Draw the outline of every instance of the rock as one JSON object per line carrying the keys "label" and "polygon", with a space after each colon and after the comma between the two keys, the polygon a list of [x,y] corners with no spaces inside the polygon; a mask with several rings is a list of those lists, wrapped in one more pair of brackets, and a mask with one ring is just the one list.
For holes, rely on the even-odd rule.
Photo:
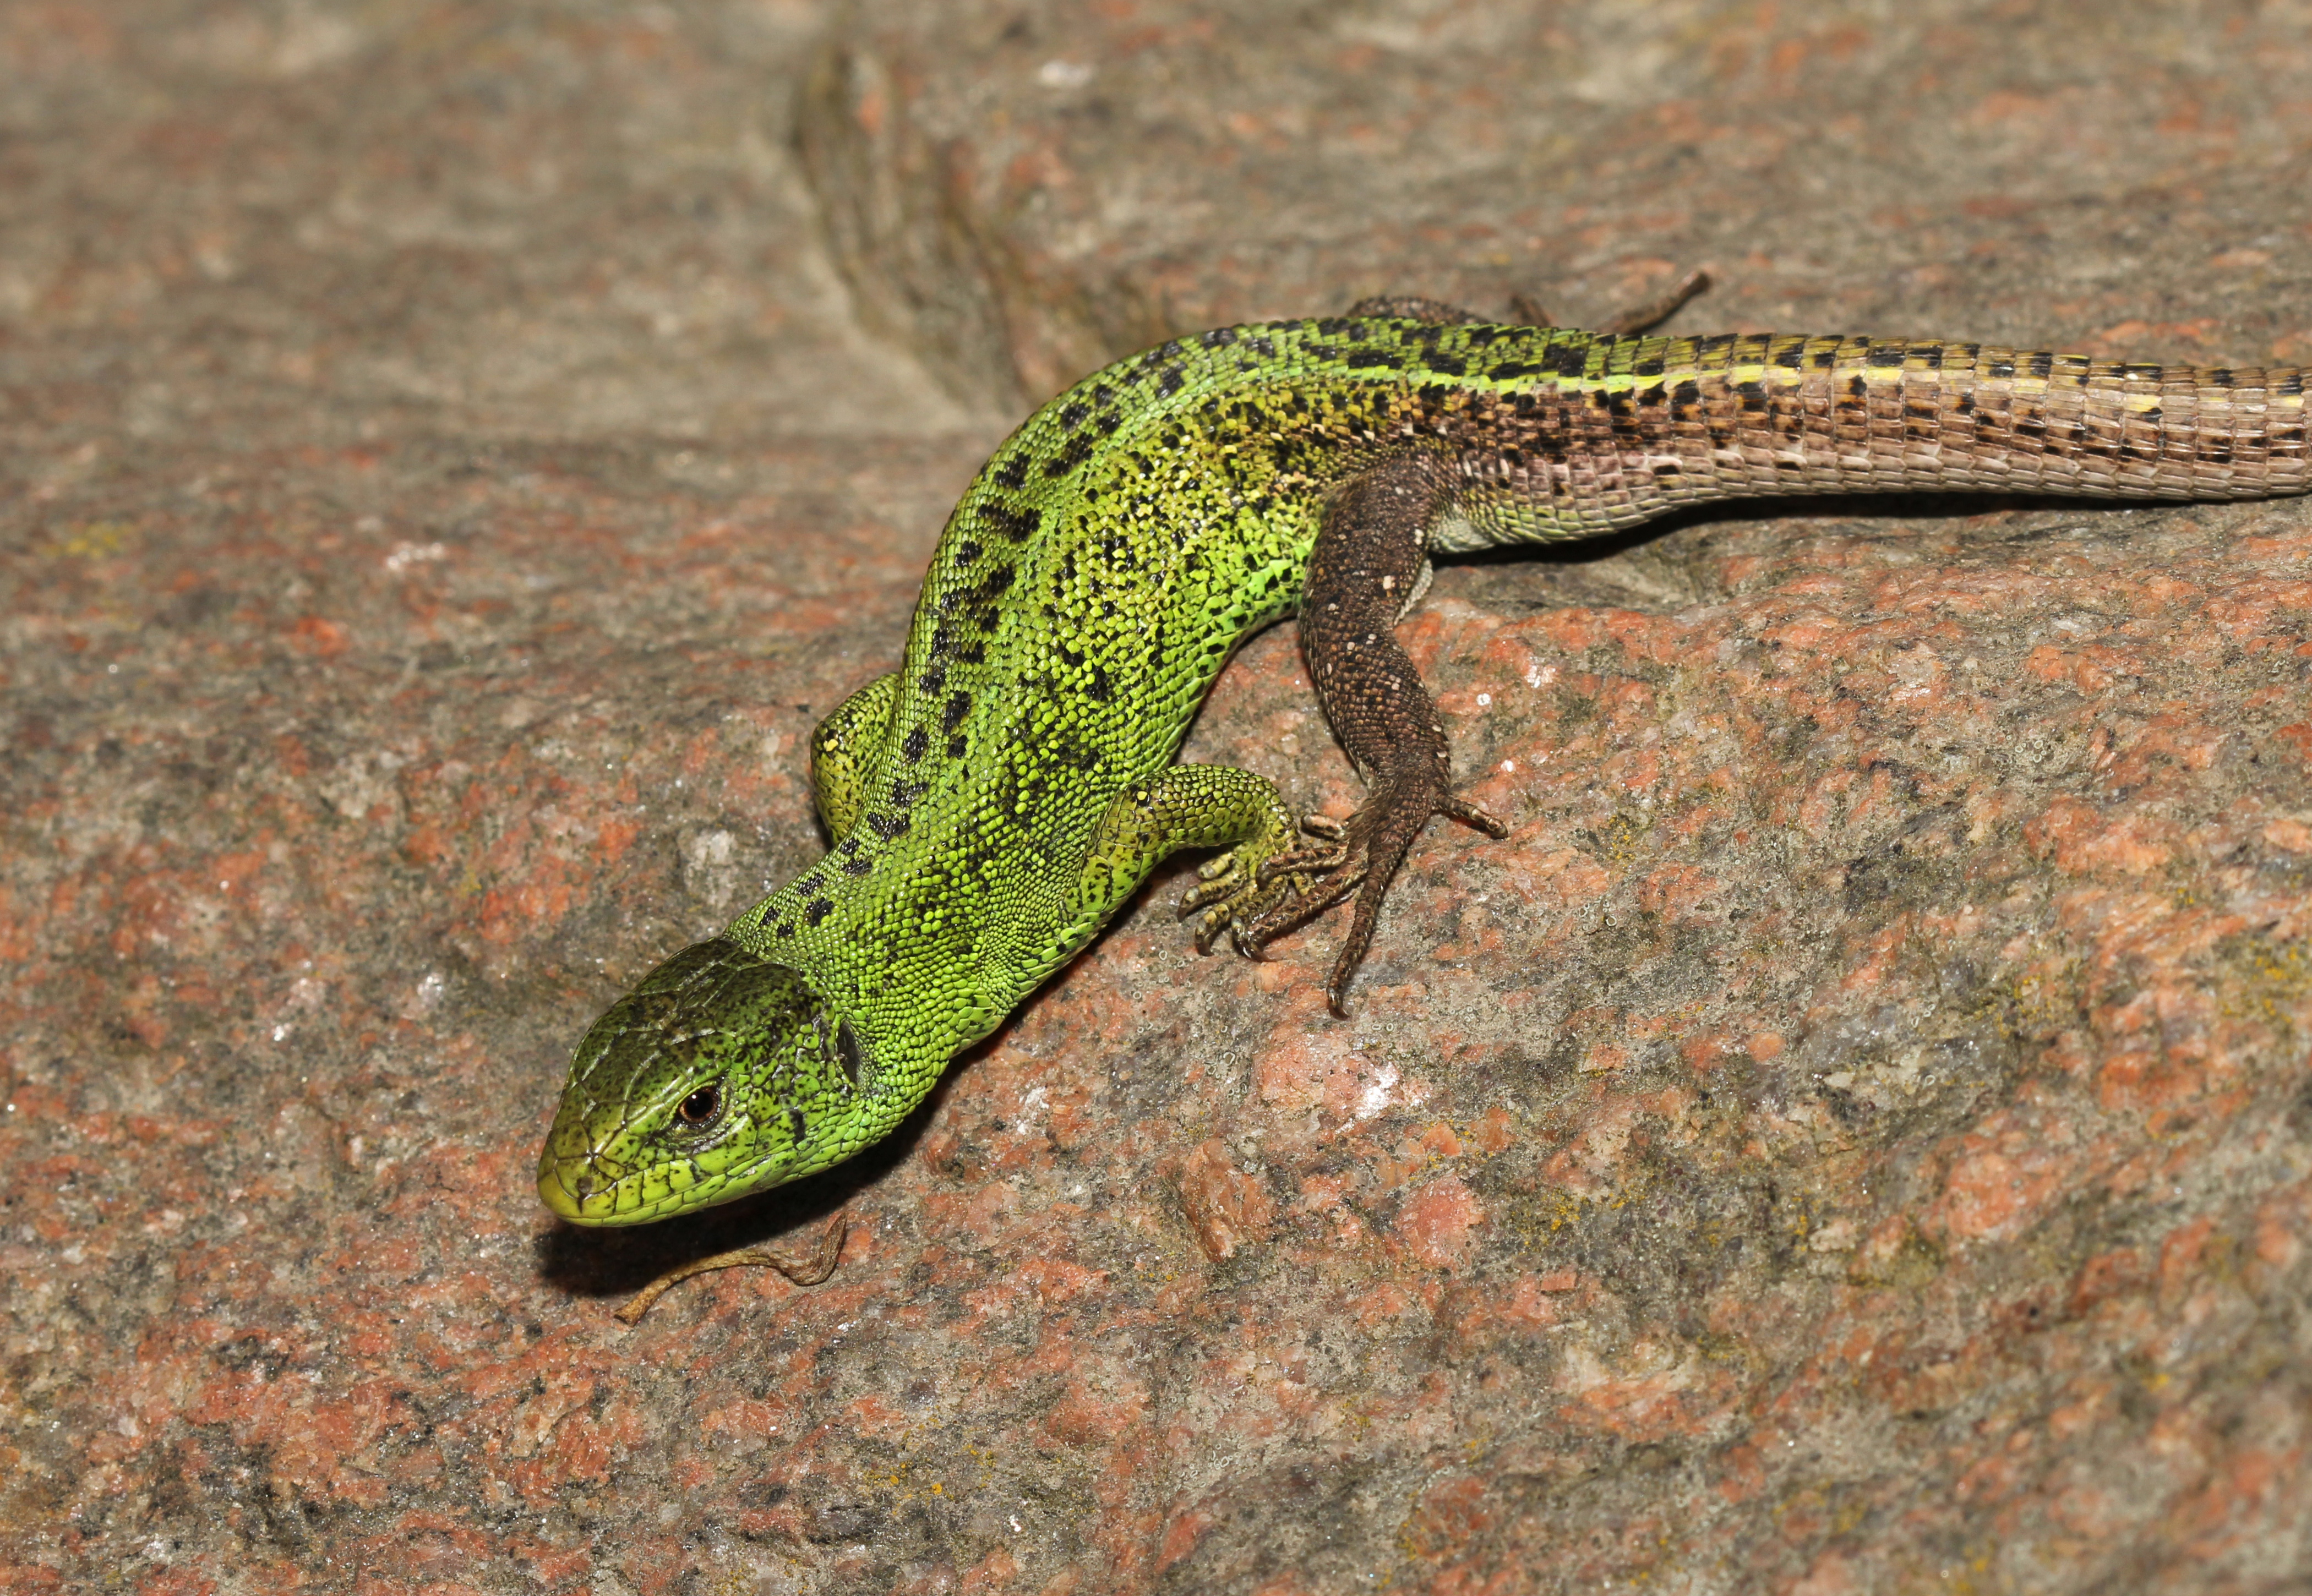
{"label": "rock", "polygon": [[[529,1187],[569,1046],[624,983],[815,855],[802,750],[816,717],[893,659],[943,510],[1020,405],[1157,332],[1401,290],[1597,316],[1696,262],[1721,280],[1677,325],[1931,333],[2192,360],[2306,360],[2305,34],[2271,10],[2224,30],[2162,7],[1869,10],[1433,5],[1208,9],[1111,6],[326,9],[72,13],[0,31],[16,206],[0,276],[8,497],[0,871],[0,1584],[11,1588],[919,1592],[1773,1590],[2286,1590],[2307,1576],[2308,1081],[2312,523],[2303,502],[2163,510],[1943,500],[1736,507],[1601,548],[1450,566],[1403,633],[1439,691],[1470,791],[1517,824],[1504,843],[1439,826],[1418,845],[1342,1023],[1323,1009],[1333,922],[1253,963],[1196,956],[1168,911],[1188,861],[954,1071],[904,1135],[829,1176],[691,1221],[611,1234],[556,1227]],[[1342,814],[1358,791],[1313,706],[1287,625],[1231,664],[1189,745]],[[826,1284],[736,1269],[687,1281],[629,1332],[610,1310],[667,1266],[749,1242],[795,1243],[846,1204],[854,1228]]]}

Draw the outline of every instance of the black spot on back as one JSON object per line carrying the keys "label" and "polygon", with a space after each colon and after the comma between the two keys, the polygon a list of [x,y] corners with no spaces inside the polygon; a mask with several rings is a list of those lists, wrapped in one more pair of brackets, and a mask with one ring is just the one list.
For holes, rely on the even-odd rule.
{"label": "black spot on back", "polygon": [[1040,526],[1041,511],[1033,507],[1017,509],[992,501],[981,505],[976,517],[981,525],[995,535],[1015,541],[1024,540],[1034,534]]}
{"label": "black spot on back", "polygon": [[1095,439],[1088,434],[1078,433],[1059,451],[1045,462],[1042,474],[1048,479],[1057,479],[1075,470],[1089,458],[1096,444]]}

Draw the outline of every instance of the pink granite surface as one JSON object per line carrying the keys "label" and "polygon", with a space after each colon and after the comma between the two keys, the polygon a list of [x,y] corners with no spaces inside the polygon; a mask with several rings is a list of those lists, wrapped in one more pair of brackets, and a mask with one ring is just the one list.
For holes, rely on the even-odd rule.
{"label": "pink granite surface", "polygon": [[[1082,288],[1089,249],[1164,304],[1332,305],[1373,286],[1607,300],[1705,251],[1729,283],[1679,325],[1848,324],[1856,307],[1904,312],[1896,330],[2124,342],[2154,354],[2262,359],[2312,347],[2305,150],[2312,16],[2285,4],[2196,11],[2170,66],[2165,9],[1826,8],[1383,7],[1251,18],[1114,3],[1082,13],[779,8],[27,6],[0,12],[0,1592],[1549,1592],[2297,1591],[2312,1576],[2312,1067],[2311,519],[2302,503],[2162,510],[1918,501],[1705,517],[1607,551],[1452,567],[1405,633],[1440,693],[1472,792],[1517,824],[1508,842],[1435,831],[1401,881],[1345,1024],[1322,1010],[1329,926],[1256,964],[1195,956],[1165,909],[1185,865],[951,1077],[901,1138],[841,1173],[699,1220],[603,1236],[555,1225],[528,1183],[570,1044],[623,983],[814,856],[801,749],[817,714],[891,660],[940,515],[1006,417],[937,392],[906,350],[871,342],[818,248],[795,87],[871,52],[895,89],[859,159],[906,196],[915,151],[1035,134],[1077,176],[895,210],[918,265],[853,249],[854,294],[890,329],[926,259],[957,274],[949,308],[901,328],[958,389],[958,349],[1004,352],[1015,386],[1097,320],[1020,321],[984,266]],[[1296,98],[1360,70],[1371,127],[1513,124],[1502,150],[1593,191],[1595,239],[1494,264],[1433,219],[1355,260],[1283,246],[1280,205],[1222,208],[1181,190],[1178,156],[1262,94],[1276,156],[1365,122],[1291,122]],[[1288,625],[1234,662],[1191,742],[1338,813],[1357,790],[1311,703]],[[1878,221],[1826,241],[1803,228],[1810,145],[1759,145],[1813,74],[1892,119],[1840,146],[1888,191]],[[1344,233],[1390,195],[1450,209],[1452,142],[1392,133],[1365,164],[1251,173]],[[741,1241],[800,1236],[840,1204],[855,1228],[825,1286],[734,1270],[685,1285],[631,1331],[609,1310],[661,1268]],[[1974,295],[1963,264],[2003,215],[1934,198],[2005,188],[2051,201]],[[1975,121],[1887,87],[1960,73]],[[1555,27],[1565,68],[1543,80],[1503,65]],[[1107,118],[1029,108],[1121,82]],[[2065,152],[2042,171],[2000,141],[2020,125]],[[1763,196],[1739,254],[1726,171]],[[1616,15],[1632,55],[1573,60]],[[1067,209],[1094,188],[1146,214]]]}

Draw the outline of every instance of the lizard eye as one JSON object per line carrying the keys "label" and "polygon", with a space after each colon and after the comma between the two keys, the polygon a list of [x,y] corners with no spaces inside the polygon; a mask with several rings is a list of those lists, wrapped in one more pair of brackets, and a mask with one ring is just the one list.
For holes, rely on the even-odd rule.
{"label": "lizard eye", "polygon": [[722,1104],[722,1085],[718,1082],[709,1084],[696,1090],[682,1100],[676,1111],[678,1118],[685,1124],[694,1126],[705,1125],[716,1118]]}

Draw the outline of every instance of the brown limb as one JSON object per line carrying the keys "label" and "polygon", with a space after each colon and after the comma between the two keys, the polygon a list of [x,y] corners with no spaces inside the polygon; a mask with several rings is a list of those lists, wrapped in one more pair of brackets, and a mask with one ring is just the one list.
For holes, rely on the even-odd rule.
{"label": "brown limb", "polygon": [[[1712,284],[1708,271],[1695,268],[1661,293],[1606,319],[1596,330],[1607,336],[1641,333],[1653,328]],[[1544,327],[1554,325],[1539,301],[1522,292],[1511,295],[1509,303],[1513,320],[1523,325]]]}
{"label": "brown limb", "polygon": [[1706,270],[1695,268],[1663,292],[1606,320],[1597,330],[1607,335],[1639,334],[1652,329],[1712,285],[1712,279]]}
{"label": "brown limb", "polygon": [[1399,318],[1435,325],[1476,324],[1484,319],[1474,313],[1451,304],[1421,296],[1385,295],[1368,297],[1349,307],[1344,314],[1351,317]]}
{"label": "brown limb", "polygon": [[1422,582],[1427,528],[1449,502],[1455,480],[1442,461],[1410,454],[1383,463],[1343,485],[1328,503],[1305,587],[1299,625],[1316,693],[1344,749],[1369,786],[1365,800],[1336,837],[1266,860],[1263,876],[1307,877],[1291,894],[1264,910],[1238,932],[1239,945],[1254,950],[1356,894],[1353,920],[1326,986],[1334,1012],[1344,1013],[1347,986],[1371,940],[1380,904],[1409,847],[1432,815],[1445,815],[1501,837],[1507,824],[1450,792],[1450,754],[1436,705],[1393,632],[1397,620]]}

